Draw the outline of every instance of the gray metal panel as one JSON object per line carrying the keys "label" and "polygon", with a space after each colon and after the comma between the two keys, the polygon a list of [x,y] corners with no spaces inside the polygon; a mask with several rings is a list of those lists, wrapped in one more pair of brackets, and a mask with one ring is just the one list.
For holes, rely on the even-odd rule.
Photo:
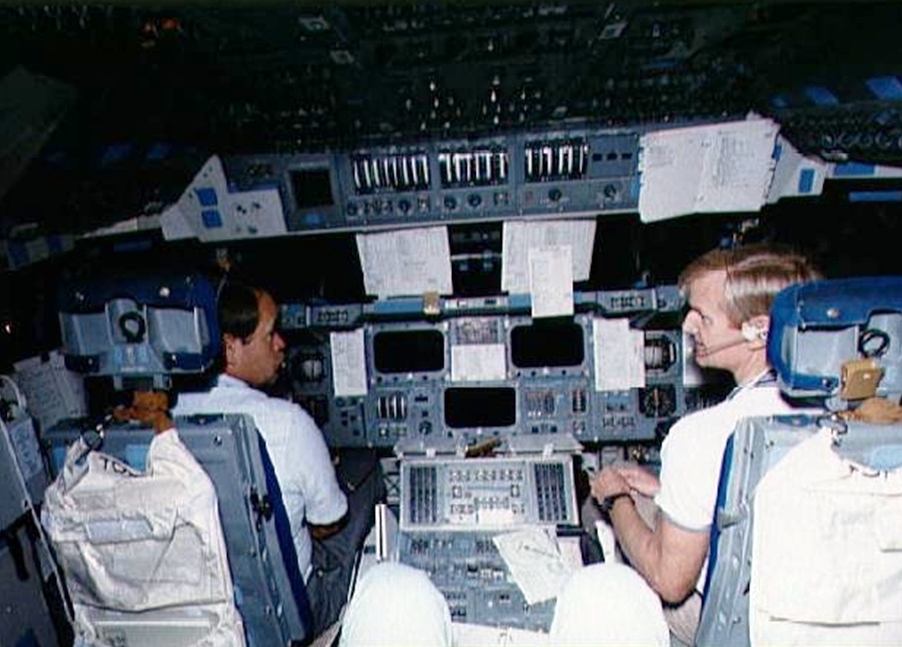
{"label": "gray metal panel", "polygon": [[[696,644],[723,647],[746,647],[749,643],[749,594],[752,554],[753,500],[756,487],[762,476],[775,465],[798,443],[812,436],[819,428],[817,416],[776,416],[742,420],[734,433],[723,468],[715,527],[712,536],[711,565],[708,574],[709,579]],[[860,422],[847,422],[836,452],[848,460],[885,469],[893,469],[902,464],[902,425],[876,425]]]}
{"label": "gray metal panel", "polygon": [[7,527],[29,509],[29,499],[36,504],[42,500],[44,490],[48,483],[45,469],[35,434],[32,417],[24,415],[12,421],[3,423],[7,433],[0,437],[0,483],[4,484],[4,494],[0,499],[0,529]]}
{"label": "gray metal panel", "polygon": [[25,568],[24,578],[17,573],[16,560],[6,540],[0,540],[0,645],[7,646],[56,647],[58,644],[51,613],[43,594],[42,585],[42,575],[36,565],[35,555],[36,547],[32,544],[25,527],[19,527],[11,540],[17,542],[23,551],[21,567]]}
{"label": "gray metal panel", "polygon": [[[216,489],[235,593],[235,601],[243,620],[248,642],[254,647],[281,647],[295,641],[302,642],[310,637],[297,607],[283,561],[273,517],[259,514],[253,501],[265,501],[269,496],[257,432],[248,416],[229,415],[225,416],[195,416],[174,419],[180,438],[209,475]],[[146,452],[153,435],[152,429],[132,424],[117,424],[105,429],[102,450],[127,462],[137,469],[143,469]],[[61,466],[66,446],[78,437],[80,430],[74,422],[65,422],[44,434],[54,472]]]}

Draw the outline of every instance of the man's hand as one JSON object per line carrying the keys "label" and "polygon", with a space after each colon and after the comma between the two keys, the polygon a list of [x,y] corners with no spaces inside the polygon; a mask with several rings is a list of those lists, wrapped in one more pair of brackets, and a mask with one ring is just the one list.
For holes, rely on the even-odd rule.
{"label": "man's hand", "polygon": [[590,481],[590,491],[592,496],[600,503],[609,498],[622,494],[630,492],[630,486],[628,482],[620,473],[617,469],[612,466],[606,466]]}
{"label": "man's hand", "polygon": [[636,493],[652,499],[660,489],[660,484],[656,476],[644,468],[632,463],[622,463],[605,466],[590,482],[592,496],[599,502],[622,493]]}
{"label": "man's hand", "polygon": [[308,524],[309,531],[313,539],[318,540],[323,540],[335,534],[342,529],[347,522],[348,518],[348,514],[346,514],[336,522],[331,524],[320,525]]}
{"label": "man's hand", "polygon": [[614,468],[628,483],[631,490],[648,498],[652,498],[660,491],[660,483],[657,477],[648,470],[634,463],[615,464]]}

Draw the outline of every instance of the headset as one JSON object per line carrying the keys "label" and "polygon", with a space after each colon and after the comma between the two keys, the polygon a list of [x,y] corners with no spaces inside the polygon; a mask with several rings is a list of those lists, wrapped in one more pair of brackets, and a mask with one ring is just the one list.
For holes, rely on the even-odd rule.
{"label": "headset", "polygon": [[719,344],[705,348],[703,353],[698,353],[698,357],[708,357],[724,350],[750,342],[767,340],[768,331],[766,327],[762,327],[747,321],[741,325],[740,333],[737,337]]}
{"label": "headset", "polygon": [[750,342],[758,340],[766,341],[768,332],[767,329],[746,321],[741,324],[741,335],[744,340]]}

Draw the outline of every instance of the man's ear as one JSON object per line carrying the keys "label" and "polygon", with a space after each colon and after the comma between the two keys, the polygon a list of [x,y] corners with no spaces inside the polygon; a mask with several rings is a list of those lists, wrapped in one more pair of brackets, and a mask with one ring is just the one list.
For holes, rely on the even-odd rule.
{"label": "man's ear", "polygon": [[223,356],[226,368],[234,365],[237,360],[238,347],[241,343],[241,340],[236,336],[229,334],[223,334],[222,338],[223,350]]}

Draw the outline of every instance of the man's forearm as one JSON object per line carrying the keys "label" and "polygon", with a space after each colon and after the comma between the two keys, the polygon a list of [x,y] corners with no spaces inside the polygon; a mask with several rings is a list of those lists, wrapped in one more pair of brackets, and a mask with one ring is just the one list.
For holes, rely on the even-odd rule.
{"label": "man's forearm", "polygon": [[638,512],[632,498],[624,497],[615,501],[610,511],[610,516],[615,535],[621,548],[634,568],[648,581],[652,588],[659,592],[661,554],[656,542],[654,532],[643,519]]}

